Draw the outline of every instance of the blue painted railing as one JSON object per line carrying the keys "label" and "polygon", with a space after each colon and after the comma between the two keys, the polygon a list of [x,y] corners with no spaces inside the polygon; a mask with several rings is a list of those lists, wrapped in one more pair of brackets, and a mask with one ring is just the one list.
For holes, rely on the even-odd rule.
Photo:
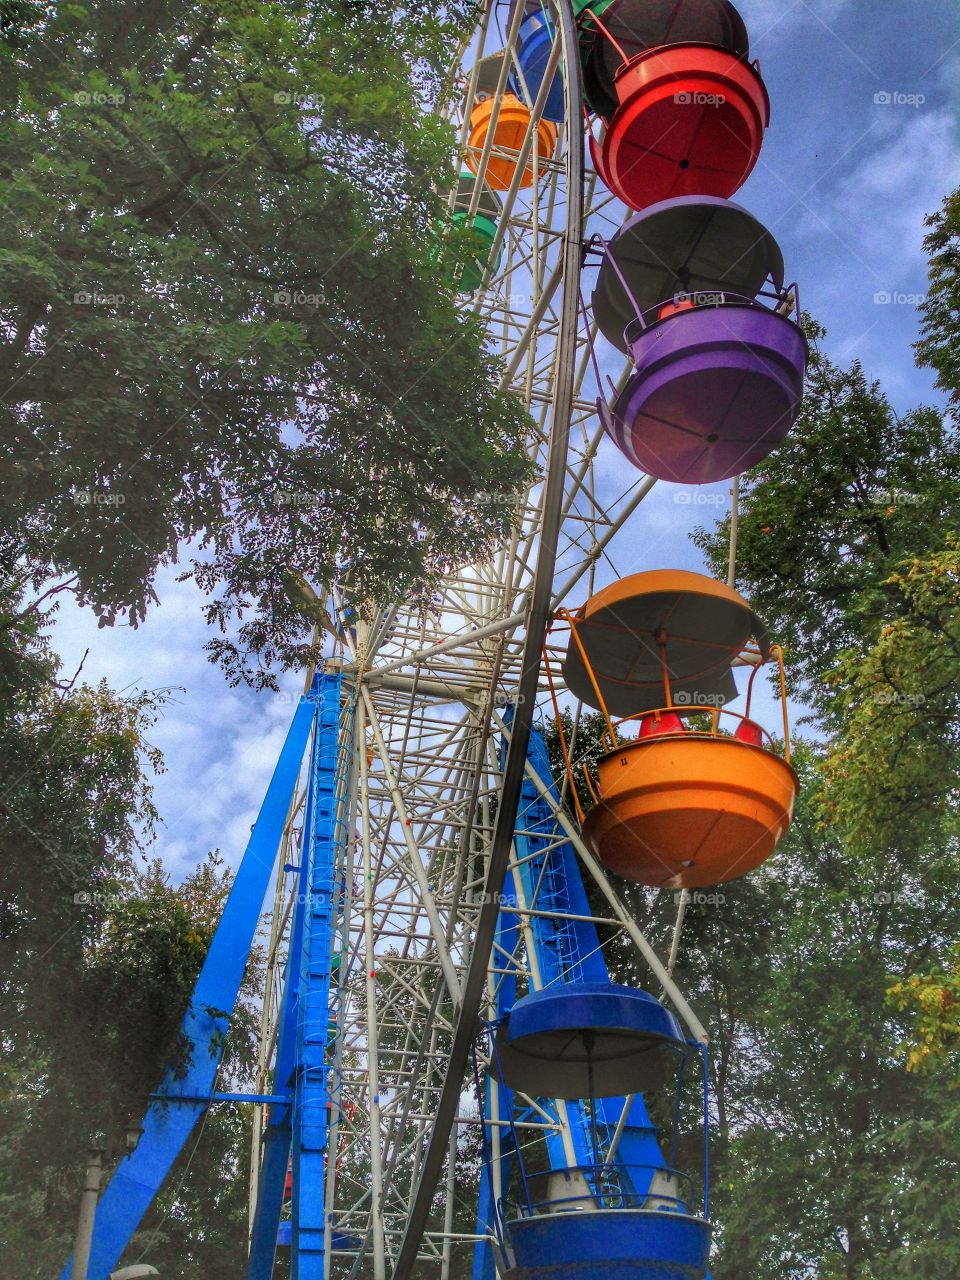
{"label": "blue painted railing", "polygon": [[[299,703],[272,778],[202,968],[181,1031],[190,1046],[190,1065],[183,1076],[166,1073],[145,1116],[143,1133],[135,1151],[119,1163],[97,1207],[87,1280],[107,1280],[211,1098],[221,1057],[224,1038],[234,1010],[305,751],[316,710],[316,694],[312,692]],[[61,1280],[72,1278],[72,1258],[61,1273]]]}
{"label": "blue painted railing", "polygon": [[[608,971],[594,923],[588,918],[591,912],[574,848],[561,838],[553,810],[529,776],[524,777],[516,824],[515,845],[518,870],[507,875],[497,940],[501,956],[514,954],[519,940],[515,874],[519,876],[521,895],[527,907],[545,913],[528,918],[543,987],[557,983],[608,981]],[[630,1105],[613,1164],[630,1195],[642,1199],[656,1170],[666,1167],[642,1098],[636,1095]],[[568,1103],[567,1111],[577,1166],[593,1162],[589,1118],[583,1103]],[[540,729],[532,728],[527,757],[537,774],[557,799],[545,741]],[[609,1098],[598,1101],[598,1127],[602,1147],[606,1147],[622,1115],[625,1099]],[[478,1235],[496,1235],[497,1216],[492,1201],[489,1177],[481,1177],[476,1228]],[[492,1249],[487,1239],[475,1246],[472,1280],[493,1280],[496,1272]],[[487,1077],[483,1111],[488,1124],[492,1115],[492,1090],[499,1090],[499,1116],[505,1120],[514,1104],[513,1092]],[[509,1011],[516,999],[516,978],[509,975],[499,979],[495,1004],[498,1019]],[[547,1154],[552,1170],[566,1169],[568,1163],[561,1135],[555,1131],[546,1135]],[[500,1185],[508,1187],[514,1160],[509,1131],[501,1128]],[[542,1113],[514,1110],[514,1121],[543,1120]],[[550,1114],[557,1116],[550,1099],[537,1099],[539,1105]],[[504,717],[508,730],[514,715],[509,707]],[[503,740],[500,750],[502,764],[507,744]]]}

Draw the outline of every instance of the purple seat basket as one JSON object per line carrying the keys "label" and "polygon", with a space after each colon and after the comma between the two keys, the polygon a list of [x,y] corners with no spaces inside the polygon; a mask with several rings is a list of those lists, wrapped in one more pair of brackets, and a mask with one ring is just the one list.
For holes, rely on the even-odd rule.
{"label": "purple seat basket", "polygon": [[806,340],[795,321],[759,305],[728,304],[718,307],[703,307],[677,313],[628,337],[635,371],[611,410],[599,405],[604,428],[627,458],[645,473],[667,481],[702,484],[723,480],[751,468],[768,455],[786,435],[799,414],[807,356]]}

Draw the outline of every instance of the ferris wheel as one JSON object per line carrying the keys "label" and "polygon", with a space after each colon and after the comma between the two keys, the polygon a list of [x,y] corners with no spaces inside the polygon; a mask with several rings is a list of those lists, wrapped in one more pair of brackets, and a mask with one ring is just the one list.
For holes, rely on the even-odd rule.
{"label": "ferris wheel", "polygon": [[[707,1033],[672,978],[688,890],[745,874],[768,858],[789,825],[796,790],[785,711],[781,741],[750,716],[754,677],[767,662],[782,672],[782,654],[733,585],[665,565],[609,581],[617,541],[656,482],[698,484],[734,477],[773,450],[798,414],[807,351],[778,245],[751,213],[730,200],[757,161],[770,104],[741,19],[728,0],[488,0],[450,72],[448,107],[460,141],[462,172],[447,200],[450,224],[470,233],[471,253],[455,268],[463,307],[481,316],[509,387],[528,409],[532,484],[516,501],[510,537],[488,563],[460,567],[427,600],[398,601],[373,611],[335,591],[333,650],[308,680],[184,1025],[196,1049],[188,1076],[162,1083],[138,1149],[114,1173],[73,1280],[106,1280],[170,1165],[206,1108],[229,1096],[253,1106],[248,1280],[271,1280],[279,1251],[298,1280],[344,1277],[613,1277],[702,1280],[710,1262],[708,1168],[680,1170],[650,1098],[693,1078],[709,1128]],[[266,896],[271,909],[257,1081],[244,1093],[217,1091],[217,1047],[232,1011]],[[680,891],[672,950],[659,957],[621,899],[623,880]],[[601,938],[628,938],[650,979],[645,991],[611,983]],[[605,746],[596,772],[582,767],[576,734],[584,711],[600,714]],[[619,489],[596,464],[605,438],[623,457]],[[553,724],[564,768],[554,777],[544,734]]]}

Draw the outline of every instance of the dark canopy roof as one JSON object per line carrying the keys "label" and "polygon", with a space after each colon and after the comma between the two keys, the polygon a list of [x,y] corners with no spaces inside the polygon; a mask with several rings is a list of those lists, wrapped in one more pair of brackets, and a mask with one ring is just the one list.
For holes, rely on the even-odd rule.
{"label": "dark canopy roof", "polygon": [[585,91],[591,107],[608,118],[618,106],[614,84],[616,72],[623,63],[648,49],[664,45],[692,42],[717,45],[744,59],[749,56],[749,43],[745,25],[738,11],[728,0],[613,0],[606,6],[599,0],[593,7],[600,13],[600,22],[616,43],[606,38],[603,30],[586,15],[581,20],[581,43],[594,33],[584,67]]}
{"label": "dark canopy roof", "polygon": [[607,983],[571,983],[544,988],[519,999],[498,1035],[492,1067],[496,1079],[531,1096],[572,1099],[590,1097],[606,1097],[643,1091],[661,1080],[666,1066],[660,1055],[665,1047],[683,1053],[689,1050],[676,1017],[643,990]]}
{"label": "dark canopy roof", "polygon": [[[623,578],[592,597],[576,615],[576,631],[610,715],[621,717],[665,706],[666,698],[658,635],[666,635],[666,660],[672,700],[680,706],[719,706],[738,696],[731,665],[749,641],[755,641],[764,660],[770,648],[766,629],[737,591],[703,575],[680,570],[658,570]],[[562,669],[567,688],[587,704],[599,708],[597,695],[573,634]]]}
{"label": "dark canopy roof", "polygon": [[610,260],[614,258],[642,312],[679,294],[716,293],[724,290],[754,298],[769,277],[777,291],[783,287],[784,270],[783,257],[775,238],[752,214],[738,204],[717,197],[685,196],[658,203],[630,218],[608,243],[591,302],[599,329],[610,342],[626,353],[623,330],[636,313]]}

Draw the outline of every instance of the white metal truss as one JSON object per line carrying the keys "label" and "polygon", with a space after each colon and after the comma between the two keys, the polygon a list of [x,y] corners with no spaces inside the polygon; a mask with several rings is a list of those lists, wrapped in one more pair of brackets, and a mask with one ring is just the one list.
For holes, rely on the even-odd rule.
{"label": "white metal truss", "polygon": [[[546,447],[555,412],[558,343],[561,339],[562,252],[568,191],[568,137],[563,124],[553,159],[537,155],[536,109],[520,156],[534,165],[534,185],[505,192],[501,217],[502,261],[463,306],[477,310],[503,363],[503,381],[523,402],[532,417],[527,446],[537,477],[518,502],[512,534],[488,564],[464,566],[441,583],[427,604],[400,602],[358,622],[341,599],[342,645],[328,665],[340,665],[348,692],[354,752],[342,781],[352,835],[343,849],[343,921],[336,945],[336,1033],[331,1044],[332,1129],[327,1183],[334,1275],[390,1277],[418,1183],[422,1153],[432,1125],[477,920],[500,780],[498,761],[502,708],[517,697],[527,609],[539,546]],[[597,563],[654,485],[640,473],[625,476],[624,491],[611,505],[598,496],[594,460],[601,436],[585,321],[581,315],[574,350],[574,391],[553,607],[591,594]],[[450,1158],[419,1253],[419,1274],[447,1280],[469,1272],[478,1173],[478,1117],[465,1081],[460,1118],[450,1141]],[[509,30],[496,29],[507,7],[486,0],[477,31],[450,76],[450,110],[465,148],[480,58],[505,46],[511,60],[523,5],[517,4]],[[566,814],[558,811],[561,829],[576,845],[585,877],[595,879],[609,908],[597,921],[632,940],[694,1036],[704,1036],[698,1022]],[[291,879],[280,874],[274,914],[257,1090],[268,1093]],[[583,195],[589,224],[600,231],[619,225],[612,199],[588,169]],[[532,950],[506,956],[495,949],[488,968],[491,991],[501,973],[513,969],[534,987],[539,984]],[[536,897],[517,906],[525,932],[539,908]],[[279,866],[292,861],[294,844],[286,839]],[[529,1127],[557,1126],[556,1118],[545,1113]],[[490,153],[475,153],[480,179]],[[300,822],[296,805],[287,832]]]}

